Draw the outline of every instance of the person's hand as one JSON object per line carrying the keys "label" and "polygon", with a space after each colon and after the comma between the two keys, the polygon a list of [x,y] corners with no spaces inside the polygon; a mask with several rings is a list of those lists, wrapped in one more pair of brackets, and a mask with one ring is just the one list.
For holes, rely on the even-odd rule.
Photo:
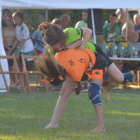
{"label": "person's hand", "polygon": [[9,55],[13,54],[12,53],[11,49],[10,51],[9,49],[7,53],[5,54]]}
{"label": "person's hand", "polygon": [[89,62],[89,65],[87,69],[86,68],[86,72],[89,71],[91,71],[93,66],[91,62]]}

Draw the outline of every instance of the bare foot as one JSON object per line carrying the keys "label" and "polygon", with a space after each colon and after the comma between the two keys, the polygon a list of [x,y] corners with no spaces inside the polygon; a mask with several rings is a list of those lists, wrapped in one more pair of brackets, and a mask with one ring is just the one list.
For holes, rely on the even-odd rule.
{"label": "bare foot", "polygon": [[101,127],[98,126],[91,131],[92,132],[105,132],[105,129]]}
{"label": "bare foot", "polygon": [[105,96],[106,103],[108,103],[110,99],[109,97],[110,93],[110,92],[107,91],[106,87],[102,87],[101,90],[104,94]]}
{"label": "bare foot", "polygon": [[59,127],[57,123],[56,125],[49,124],[43,129],[52,129],[50,128],[54,129]]}

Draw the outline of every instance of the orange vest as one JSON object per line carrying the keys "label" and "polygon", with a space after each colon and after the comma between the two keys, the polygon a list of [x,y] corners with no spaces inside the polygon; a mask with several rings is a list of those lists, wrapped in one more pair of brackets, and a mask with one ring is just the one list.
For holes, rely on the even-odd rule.
{"label": "orange vest", "polygon": [[96,59],[95,55],[91,50],[87,49],[69,49],[59,52],[56,53],[55,58],[58,60],[59,64],[63,66],[66,70],[68,74],[74,81],[79,82],[80,82],[83,75],[83,74],[88,67],[90,61],[91,63],[92,61],[93,66],[95,65]]}

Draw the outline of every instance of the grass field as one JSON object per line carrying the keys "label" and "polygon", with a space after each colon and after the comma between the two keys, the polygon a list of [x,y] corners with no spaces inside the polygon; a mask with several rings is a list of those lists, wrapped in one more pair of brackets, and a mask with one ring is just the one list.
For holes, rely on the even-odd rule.
{"label": "grass field", "polygon": [[69,103],[66,110],[63,115],[59,123],[60,127],[56,129],[44,130],[44,127],[50,122],[59,93],[60,92],[44,93],[46,92],[28,94],[20,93],[10,93],[0,94],[0,140],[140,140],[140,90],[129,90],[113,90],[110,101],[107,105],[104,99],[104,95],[100,94],[103,103],[104,115],[104,119],[106,131],[105,133],[90,133],[90,129],[91,130],[96,127],[97,122],[95,113],[92,104],[88,98],[87,93],[82,93],[77,97],[73,92],[69,99]]}

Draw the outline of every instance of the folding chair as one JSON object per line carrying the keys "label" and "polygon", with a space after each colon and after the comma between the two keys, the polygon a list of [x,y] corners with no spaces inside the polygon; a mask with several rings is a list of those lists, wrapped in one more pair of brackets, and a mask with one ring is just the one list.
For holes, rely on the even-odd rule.
{"label": "folding chair", "polygon": [[[19,76],[20,86],[20,92],[22,88],[25,93],[26,93],[26,92],[23,81],[22,76],[21,77],[22,72],[20,72],[18,67],[16,59],[14,55],[10,55],[12,56],[0,56],[0,59],[13,60],[13,64],[11,72],[10,70],[8,71],[3,71],[3,69],[1,65],[1,61],[0,64],[0,75],[1,73],[4,81],[5,87],[6,88],[0,88],[2,90],[7,90],[8,93],[10,93],[11,86],[12,87],[17,87],[19,86],[12,85],[13,79],[13,74],[17,74]],[[10,86],[8,87],[5,76],[5,74],[10,74],[11,79]]]}
{"label": "folding chair", "polygon": [[[47,93],[49,91],[48,87],[48,83],[45,83],[45,86],[41,85],[39,81],[40,81],[40,77],[41,73],[39,71],[27,70],[26,65],[25,59],[31,59],[29,60],[33,61],[39,57],[39,55],[35,55],[31,56],[21,54],[23,55],[21,55],[23,67],[23,71],[25,75],[26,80],[29,92],[30,94],[31,92],[31,87],[35,87],[36,92],[38,88],[46,88]],[[28,74],[37,74],[37,76],[36,85],[30,85],[29,81],[29,77]],[[45,76],[44,77],[45,79]]]}

